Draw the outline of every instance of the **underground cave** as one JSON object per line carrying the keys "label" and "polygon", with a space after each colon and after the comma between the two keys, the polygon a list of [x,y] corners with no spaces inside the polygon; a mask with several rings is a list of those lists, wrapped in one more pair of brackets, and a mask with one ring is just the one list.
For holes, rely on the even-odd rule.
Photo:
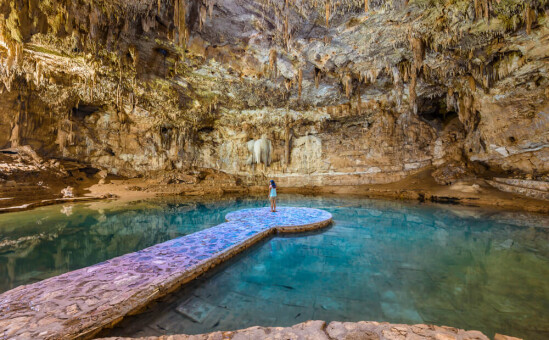
{"label": "underground cave", "polygon": [[[549,0],[0,0],[0,339],[210,339],[542,339],[549,338],[549,99]],[[270,181],[276,181],[277,212],[269,211]]]}

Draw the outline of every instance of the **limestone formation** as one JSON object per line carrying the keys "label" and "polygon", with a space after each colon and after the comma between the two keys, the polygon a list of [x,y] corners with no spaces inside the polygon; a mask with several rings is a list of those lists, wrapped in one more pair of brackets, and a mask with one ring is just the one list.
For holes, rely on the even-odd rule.
{"label": "limestone formation", "polygon": [[[546,179],[549,173],[548,106],[548,1],[409,0],[275,1],[260,0],[228,1],[87,0],[83,3],[70,0],[37,1],[0,0],[0,148],[29,145],[43,157],[77,160],[97,170],[128,177],[163,177],[167,172],[190,173],[199,169],[213,169],[257,185],[265,175],[280,179],[282,185],[318,185],[381,183],[402,179],[422,169],[459,166],[468,176]],[[437,182],[451,184],[453,178],[439,178],[443,170],[437,172]],[[249,165],[267,165],[258,173]],[[287,128],[286,115],[291,121],[291,131]]]}
{"label": "limestone formation", "polygon": [[74,197],[74,193],[73,190],[75,189],[69,186],[65,188],[61,191],[61,193],[63,196],[63,198],[72,198]]}
{"label": "limestone formation", "polygon": [[264,136],[257,140],[250,140],[247,144],[248,151],[251,153],[247,160],[247,164],[264,164],[265,166],[269,166],[272,160],[272,144],[270,140],[269,140]]}

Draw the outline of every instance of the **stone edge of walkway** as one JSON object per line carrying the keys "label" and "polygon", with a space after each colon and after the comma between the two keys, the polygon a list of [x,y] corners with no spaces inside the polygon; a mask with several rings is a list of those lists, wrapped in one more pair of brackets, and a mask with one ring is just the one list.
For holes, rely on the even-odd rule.
{"label": "stone edge of walkway", "polygon": [[[333,220],[332,214],[326,211],[321,209],[307,208],[297,208],[300,209],[308,209],[320,211],[324,215],[322,220],[307,224],[289,225],[279,226],[275,226],[271,228],[278,233],[297,233],[316,230],[321,229],[331,224]],[[240,219],[231,219],[231,217],[243,211],[250,210],[257,210],[255,209],[244,209],[234,212],[228,213],[225,218],[227,222],[235,222]],[[283,207],[280,209],[284,209],[287,207]],[[266,207],[261,209],[267,209]]]}
{"label": "stone edge of walkway", "polygon": [[[64,332],[56,334],[49,334],[42,338],[53,339],[90,339],[103,329],[111,327],[121,321],[124,317],[138,313],[144,309],[149,303],[174,291],[186,283],[196,278],[215,266],[227,260],[267,237],[277,232],[286,233],[294,233],[315,230],[326,227],[332,223],[332,215],[324,210],[308,208],[293,208],[297,209],[307,209],[321,212],[322,220],[316,220],[312,223],[283,226],[274,225],[265,227],[249,237],[226,248],[210,257],[193,264],[184,271],[170,275],[160,284],[155,287],[148,287],[127,297],[124,305],[115,307],[115,312],[107,316],[100,317],[97,315],[87,316],[91,319],[96,318],[101,319],[88,325],[83,324],[80,322],[60,325]],[[161,245],[169,244],[183,238],[198,234],[213,228],[230,227],[231,224],[238,224],[239,220],[234,220],[188,235],[146,248],[137,252],[123,255],[107,261],[108,262],[138,253],[144,253]],[[0,294],[0,297],[4,297],[9,293],[31,288],[34,284],[21,286]],[[73,271],[83,271],[105,264],[101,263]],[[73,272],[69,272],[52,278],[44,280],[45,281],[66,275]],[[79,320],[84,319],[83,315]]]}
{"label": "stone edge of walkway", "polygon": [[[106,328],[112,327],[121,321],[124,317],[138,314],[152,302],[175,291],[185,284],[195,279],[209,270],[235,256],[259,242],[267,237],[276,233],[297,233],[316,230],[324,228],[332,224],[333,218],[331,214],[321,209],[296,207],[293,209],[307,209],[320,211],[325,215],[325,219],[311,223],[298,225],[284,226],[274,226],[256,234],[240,243],[235,244],[214,256],[199,263],[187,270],[179,277],[165,285],[164,290],[157,290],[158,293],[149,297],[142,305],[127,312],[122,316],[115,318],[99,327],[87,330],[75,336],[76,339],[91,339],[102,330]],[[216,226],[221,226],[226,223],[237,223],[239,219],[229,220],[231,214],[241,212],[242,210],[229,213],[225,216],[226,222]],[[265,208],[242,209],[246,210],[267,209]]]}
{"label": "stone edge of walkway", "polygon": [[[289,327],[264,327],[256,326],[244,329],[232,331],[218,331],[210,333],[195,335],[186,335],[184,334],[142,337],[138,338],[118,337],[103,338],[100,340],[215,340],[274,339],[304,339],[327,340],[347,340],[351,339],[384,340],[409,339],[464,340],[490,340],[487,336],[479,331],[458,329],[451,327],[420,324],[412,325],[365,321],[353,322],[343,322],[333,321],[328,324],[323,321],[311,320]],[[520,340],[520,339],[497,334],[494,340]]]}

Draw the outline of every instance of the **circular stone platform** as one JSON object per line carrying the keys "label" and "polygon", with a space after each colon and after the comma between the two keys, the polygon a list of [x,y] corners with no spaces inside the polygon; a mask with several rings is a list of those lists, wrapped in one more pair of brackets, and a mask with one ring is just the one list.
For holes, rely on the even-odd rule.
{"label": "circular stone platform", "polygon": [[229,222],[234,222],[243,223],[248,225],[261,226],[272,228],[276,228],[277,232],[293,232],[318,229],[329,225],[332,221],[332,215],[325,211],[311,208],[293,207],[278,207],[276,212],[271,212],[269,207],[264,208],[245,209],[227,214],[225,218]]}

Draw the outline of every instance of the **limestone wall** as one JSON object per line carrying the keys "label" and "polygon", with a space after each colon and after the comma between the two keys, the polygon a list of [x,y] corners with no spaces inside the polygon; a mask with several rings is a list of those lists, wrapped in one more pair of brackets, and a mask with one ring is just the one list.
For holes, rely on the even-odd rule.
{"label": "limestone wall", "polygon": [[[253,184],[265,176],[279,178],[293,185],[378,183],[397,180],[425,167],[461,166],[469,175],[482,176],[484,171],[514,176],[543,178],[549,171],[547,47],[547,3],[538,0],[526,3],[495,2],[486,11],[465,0],[427,6],[425,1],[371,1],[365,9],[364,3],[349,1],[321,10],[308,0],[300,7],[277,2],[231,1],[87,1],[82,6],[71,0],[30,1],[17,8],[19,1],[0,1],[0,77],[0,148],[29,144],[43,156],[78,160],[114,174],[129,176],[154,176],[165,171],[185,172],[198,167],[210,168],[240,176]],[[247,143],[260,140],[269,145],[268,162],[255,161]]]}

